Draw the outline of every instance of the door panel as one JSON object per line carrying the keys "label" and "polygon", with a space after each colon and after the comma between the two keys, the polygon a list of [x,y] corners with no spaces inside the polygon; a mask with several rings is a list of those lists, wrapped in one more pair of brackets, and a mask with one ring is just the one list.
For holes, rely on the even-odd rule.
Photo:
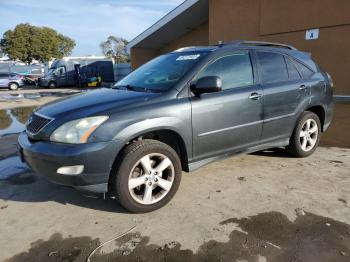
{"label": "door panel", "polygon": [[299,87],[304,83],[301,81],[295,81],[293,82],[282,82],[280,83],[263,85],[263,89],[264,95],[263,99],[264,109],[264,120],[262,136],[262,141],[272,140],[280,138],[285,138],[289,137],[294,128],[295,121],[298,114],[298,108],[306,92],[305,90],[299,90]]}
{"label": "door panel", "polygon": [[209,76],[218,76],[222,80],[223,86],[223,91],[215,93],[204,94],[199,97],[192,97],[192,116],[194,159],[198,160],[220,154],[241,150],[246,147],[257,144],[260,139],[262,128],[262,102],[259,96],[262,94],[261,88],[255,84],[253,69],[249,51],[245,50],[241,50],[222,55],[207,66],[199,73],[198,78]]}
{"label": "door panel", "polygon": [[196,97],[192,99],[192,121],[193,131],[194,153],[194,159],[198,160],[208,157],[233,151],[238,151],[244,148],[257,144],[260,139],[262,128],[262,99],[253,100],[248,97],[253,93],[262,93],[261,89],[255,85],[250,87],[238,88],[217,93],[207,94],[203,95],[199,98]]}
{"label": "door panel", "polygon": [[9,75],[7,74],[0,74],[0,86],[3,87],[7,87],[9,82]]}
{"label": "door panel", "polygon": [[59,67],[58,70],[59,73],[56,77],[56,81],[58,85],[59,86],[63,86],[67,85],[66,82],[66,69],[63,65],[62,67]]}
{"label": "door panel", "polygon": [[309,88],[304,83],[293,61],[289,58],[279,53],[260,51],[257,54],[259,65],[260,79],[263,90],[263,119],[264,119],[262,135],[261,139],[262,143],[271,140],[289,138],[294,128],[295,122],[299,112],[299,108],[302,102],[307,96]]}

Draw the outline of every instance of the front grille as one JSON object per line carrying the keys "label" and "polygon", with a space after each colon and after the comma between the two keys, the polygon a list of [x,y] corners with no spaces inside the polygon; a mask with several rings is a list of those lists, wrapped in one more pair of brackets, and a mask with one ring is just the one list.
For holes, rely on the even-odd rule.
{"label": "front grille", "polygon": [[40,116],[34,113],[33,113],[29,119],[26,127],[28,132],[34,134],[38,133],[39,131],[51,121],[51,119]]}

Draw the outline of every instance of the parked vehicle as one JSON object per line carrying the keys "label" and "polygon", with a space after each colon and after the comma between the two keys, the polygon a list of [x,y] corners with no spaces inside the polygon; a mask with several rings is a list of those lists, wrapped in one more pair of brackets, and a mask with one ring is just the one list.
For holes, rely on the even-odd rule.
{"label": "parked vehicle", "polygon": [[10,90],[16,90],[24,85],[24,76],[14,73],[0,73],[0,88],[7,88]]}
{"label": "parked vehicle", "polygon": [[42,64],[22,65],[14,64],[16,65],[11,65],[10,64],[9,69],[11,73],[15,73],[19,75],[23,76],[23,80],[25,85],[37,85],[38,81],[39,78],[43,76],[44,70],[44,65]]}
{"label": "parked vehicle", "polygon": [[179,187],[182,171],[191,171],[211,162],[234,154],[252,152],[277,147],[285,147],[295,157],[306,157],[312,154],[319,144],[320,136],[330,125],[333,109],[332,95],[333,85],[331,77],[320,69],[310,56],[290,46],[270,43],[239,41],[215,46],[184,48],[157,58],[142,66],[116,84],[113,88],[96,90],[45,105],[33,114],[27,123],[26,132],[20,133],[19,142],[23,158],[34,170],[48,177],[51,181],[83,190],[106,193],[115,198],[127,209],[133,212],[146,212],[162,207],[172,198]]}
{"label": "parked vehicle", "polygon": [[60,60],[55,60],[52,64],[47,74],[39,79],[39,86],[49,88],[53,88],[65,86],[87,86],[90,78],[95,77],[100,77],[102,82],[114,82],[113,64],[111,59],[103,59],[90,57],[80,58],[73,58],[67,58]]}

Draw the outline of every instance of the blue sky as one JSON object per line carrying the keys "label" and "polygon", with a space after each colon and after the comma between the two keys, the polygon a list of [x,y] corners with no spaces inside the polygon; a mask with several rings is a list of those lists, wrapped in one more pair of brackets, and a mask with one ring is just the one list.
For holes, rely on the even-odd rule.
{"label": "blue sky", "polygon": [[76,56],[87,55],[101,55],[99,44],[110,35],[120,36],[130,40],[146,29],[167,13],[183,2],[183,0],[0,0],[0,38],[6,30],[12,29],[19,23],[29,23],[38,26],[48,26],[67,36],[73,38],[76,42],[76,46],[72,54]]}

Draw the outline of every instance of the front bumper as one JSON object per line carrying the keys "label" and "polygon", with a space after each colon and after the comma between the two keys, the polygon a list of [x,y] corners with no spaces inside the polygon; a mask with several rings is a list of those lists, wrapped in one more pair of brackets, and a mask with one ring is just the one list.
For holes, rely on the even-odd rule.
{"label": "front bumper", "polygon": [[[18,141],[20,149],[20,153],[22,158],[33,170],[39,174],[47,177],[51,181],[58,184],[69,186],[86,191],[103,193],[108,191],[108,181],[111,169],[117,154],[123,146],[121,142],[116,140],[107,142],[92,143],[75,145],[69,144],[55,143],[48,141],[31,141],[25,132],[21,132]],[[78,165],[84,165],[84,172],[78,175],[64,175],[56,173],[58,168],[66,166],[75,166]]]}
{"label": "front bumper", "polygon": [[41,87],[48,87],[49,80],[47,79],[39,78],[38,81],[38,85]]}

